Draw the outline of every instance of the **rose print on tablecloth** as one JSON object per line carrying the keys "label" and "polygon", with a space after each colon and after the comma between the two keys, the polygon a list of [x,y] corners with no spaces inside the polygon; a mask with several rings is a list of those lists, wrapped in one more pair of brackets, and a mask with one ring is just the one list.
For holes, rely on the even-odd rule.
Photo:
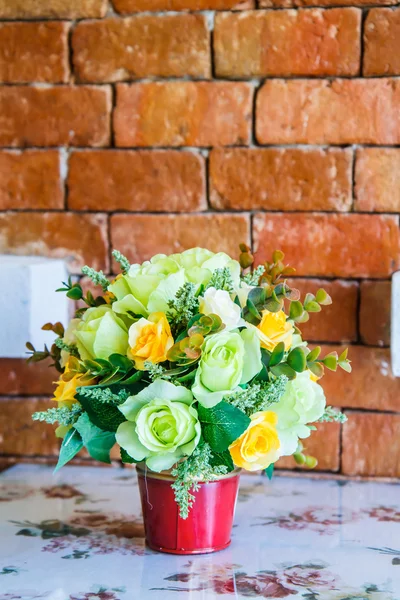
{"label": "rose print on tablecloth", "polygon": [[400,523],[400,511],[398,507],[382,506],[377,506],[365,511],[367,516],[382,522],[383,521]]}
{"label": "rose print on tablecloth", "polygon": [[61,558],[68,559],[77,559],[88,558],[93,555],[104,555],[114,553],[140,555],[145,553],[143,521],[137,517],[114,514],[93,513],[89,511],[76,511],[68,521],[63,522],[57,519],[43,521],[39,523],[26,522],[12,522],[22,528],[17,531],[16,535],[41,538],[49,541],[41,548],[42,552],[65,553]]}
{"label": "rose print on tablecloth", "polygon": [[301,512],[291,512],[267,518],[263,517],[259,517],[260,523],[253,523],[252,526],[261,526],[274,525],[289,530],[308,530],[313,531],[321,535],[332,535],[337,527],[345,523],[348,523],[357,519],[357,513],[347,512],[345,516],[334,509],[330,509],[326,507],[309,507]]}
{"label": "rose print on tablecloth", "polygon": [[258,571],[254,574],[246,573],[240,565],[221,565],[217,569],[210,565],[197,568],[193,568],[194,563],[190,561],[185,567],[189,570],[173,574],[165,578],[165,581],[177,583],[156,589],[162,590],[190,592],[204,590],[209,590],[219,595],[234,594],[246,597],[269,598],[285,598],[296,595],[302,590],[333,590],[338,584],[339,578],[328,570],[326,563],[287,565],[275,570]]}

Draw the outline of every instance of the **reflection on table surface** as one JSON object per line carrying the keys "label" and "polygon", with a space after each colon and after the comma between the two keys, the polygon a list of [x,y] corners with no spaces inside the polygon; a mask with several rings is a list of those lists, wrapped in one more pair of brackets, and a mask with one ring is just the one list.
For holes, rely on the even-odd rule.
{"label": "reflection on table surface", "polygon": [[395,484],[344,482],[278,476],[270,483],[266,477],[242,475],[231,547],[219,553],[200,556],[178,556],[155,553],[145,547],[136,476],[134,470],[78,467],[66,467],[54,476],[50,466],[19,465],[0,474],[0,600],[155,600],[172,598],[188,600],[251,598],[301,598],[308,600],[400,600],[400,486]]}

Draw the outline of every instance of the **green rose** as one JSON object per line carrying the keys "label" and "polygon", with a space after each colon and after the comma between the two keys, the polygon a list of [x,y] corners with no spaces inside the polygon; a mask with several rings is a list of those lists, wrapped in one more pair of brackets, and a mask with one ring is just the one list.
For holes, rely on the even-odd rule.
{"label": "green rose", "polygon": [[145,262],[141,265],[137,264],[132,265],[128,273],[116,279],[108,288],[117,298],[112,307],[115,312],[122,314],[130,312],[147,317],[151,312],[168,312],[168,301],[174,299],[177,291],[187,282],[191,282],[199,286],[207,284],[216,269],[225,267],[229,269],[235,286],[239,286],[240,276],[240,264],[223,252],[215,254],[202,248],[194,248],[178,254],[168,256],[160,254]]}
{"label": "green rose", "polygon": [[307,424],[312,423],[319,419],[324,412],[326,404],[326,400],[324,392],[321,386],[310,378],[310,371],[304,371],[296,376],[296,378],[288,382],[285,392],[278,403],[271,405],[270,410],[276,413],[278,417],[277,429],[281,445],[282,455],[291,455],[296,451],[299,438],[307,438],[310,434],[310,430]]}
{"label": "green rose", "polygon": [[132,265],[128,273],[116,279],[108,288],[116,297],[117,301],[111,306],[116,313],[125,314],[129,311],[146,317],[152,312],[166,312],[168,308],[168,301],[174,298],[178,290],[185,282],[185,274],[184,269],[180,267],[176,261],[163,255],[156,255],[150,261],[146,261],[141,265]]}
{"label": "green rose", "polygon": [[256,331],[245,329],[240,332],[227,332],[223,331],[207,337],[202,347],[202,351],[192,391],[196,399],[206,408],[211,408],[220,402],[223,398],[231,393],[241,384],[246,383],[259,373],[262,368],[261,353],[259,340]]}
{"label": "green rose", "polygon": [[202,284],[206,285],[209,281],[213,272],[217,269],[221,269],[225,267],[229,269],[235,286],[240,284],[240,266],[238,262],[225,253],[221,252],[216,254],[203,248],[193,248],[178,254],[173,254],[170,258],[174,259],[185,271],[186,280],[196,284]]}
{"label": "green rose", "polygon": [[137,462],[145,460],[148,467],[152,470],[158,472],[169,469],[184,456],[190,456],[200,441],[201,429],[197,416],[197,412],[193,407],[193,397],[191,391],[182,386],[178,386],[163,380],[156,380],[136,395],[128,398],[119,408],[128,420],[119,426],[116,435],[117,442]]}
{"label": "green rose", "polygon": [[83,360],[95,358],[100,358],[107,359],[111,354],[115,353],[126,355],[128,347],[128,329],[123,320],[114,313],[110,306],[106,305],[102,305],[95,308],[89,308],[84,314],[74,332],[77,346],[80,356]]}

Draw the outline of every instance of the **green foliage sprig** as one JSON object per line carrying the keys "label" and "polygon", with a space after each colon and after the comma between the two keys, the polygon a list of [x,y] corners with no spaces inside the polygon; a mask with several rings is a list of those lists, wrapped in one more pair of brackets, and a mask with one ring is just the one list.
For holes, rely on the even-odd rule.
{"label": "green foliage sprig", "polygon": [[129,261],[122,253],[117,250],[113,250],[112,253],[113,258],[115,259],[117,263],[119,263],[121,270],[123,274],[127,274],[129,272],[130,266],[131,266]]}
{"label": "green foliage sprig", "polygon": [[[30,363],[39,362],[48,358],[53,360],[52,366],[56,368],[58,372],[62,373],[64,369],[61,365],[61,349],[57,346],[58,339],[56,339],[49,350],[48,346],[45,343],[43,351],[36,350],[32,343],[28,342],[26,343],[26,347],[30,355],[26,362]],[[43,324],[42,330],[54,332],[61,339],[64,335],[64,326],[59,322],[54,324],[50,323]]]}
{"label": "green foliage sprig", "polygon": [[95,400],[100,403],[113,405],[117,406],[123,403],[129,397],[130,393],[128,390],[124,389],[119,390],[117,393],[112,392],[110,388],[104,387],[80,387],[79,392],[80,396],[84,396]]}
{"label": "green foliage sprig", "polygon": [[111,354],[108,359],[90,359],[82,361],[75,357],[71,357],[69,363],[69,373],[64,375],[64,379],[68,381],[68,377],[72,378],[76,374],[82,375],[81,383],[86,383],[90,380],[97,379],[96,385],[106,386],[107,387],[116,383],[127,386],[140,380],[143,375],[143,371],[137,371],[134,367],[133,362],[125,356],[118,354]]}
{"label": "green foliage sprig", "polygon": [[318,420],[318,422],[335,422],[344,423],[348,420],[346,415],[339,410],[331,406],[327,406],[323,414]]}
{"label": "green foliage sprig", "polygon": [[253,286],[258,286],[259,284],[260,278],[262,277],[265,272],[265,267],[262,265],[260,265],[257,267],[252,271],[242,276],[242,281],[247,284]]}
{"label": "green foliage sprig", "polygon": [[83,274],[87,276],[92,280],[95,285],[100,285],[105,293],[107,290],[110,283],[106,276],[104,275],[103,271],[97,271],[89,266],[85,265],[81,270]]}
{"label": "green foliage sprig", "polygon": [[36,412],[32,415],[32,419],[35,420],[53,424],[57,422],[61,425],[66,426],[73,425],[81,414],[82,412],[82,407],[77,403],[70,408],[66,407],[50,408],[48,410]]}
{"label": "green foliage sprig", "polygon": [[225,267],[223,268],[218,268],[213,272],[211,277],[208,283],[205,288],[205,290],[213,287],[218,290],[224,290],[229,293],[233,293],[234,287],[232,276],[229,268]]}
{"label": "green foliage sprig", "polygon": [[201,442],[190,456],[184,461],[178,464],[172,471],[172,475],[176,478],[171,487],[173,488],[176,501],[179,507],[179,514],[182,519],[186,519],[193,504],[195,499],[193,493],[199,489],[199,481],[208,482],[227,472],[228,468],[224,465],[216,466],[212,466],[212,452],[210,447],[207,443]]}
{"label": "green foliage sprig", "polygon": [[237,408],[244,412],[249,416],[255,412],[266,410],[270,406],[280,400],[285,391],[288,379],[284,374],[271,381],[263,381],[251,383],[246,388],[239,390],[233,394],[224,399]]}
{"label": "green foliage sprig", "polygon": [[325,290],[321,288],[317,291],[316,295],[309,293],[307,293],[303,302],[299,300],[291,302],[289,312],[289,318],[293,320],[296,323],[303,323],[309,321],[309,313],[320,312],[322,306],[327,306],[332,304],[332,300]]}
{"label": "green foliage sprig", "polygon": [[196,287],[193,283],[187,282],[177,291],[174,299],[167,302],[170,310],[167,314],[167,317],[170,323],[175,330],[179,328],[185,328],[194,315],[198,313],[199,305],[199,301],[196,292]]}
{"label": "green foliage sprig", "polygon": [[[105,297],[101,296],[94,297],[90,290],[87,293],[85,297],[81,286],[79,282],[72,283],[71,277],[69,277],[67,282],[62,282],[64,287],[59,288],[55,291],[60,292],[65,292],[68,298],[77,301],[81,300],[89,307],[96,307],[106,303]],[[85,306],[76,310],[75,317],[81,317],[82,315],[87,309]]]}
{"label": "green foliage sprig", "polygon": [[78,348],[74,345],[69,345],[61,338],[57,338],[54,343],[60,350],[67,352],[71,355],[77,357],[79,357]]}
{"label": "green foliage sprig", "polygon": [[280,342],[275,347],[271,354],[263,348],[262,352],[262,356],[265,367],[276,376],[285,375],[290,379],[294,379],[297,373],[300,373],[308,369],[312,373],[319,378],[324,375],[324,367],[332,371],[336,371],[338,366],[347,372],[351,372],[351,366],[350,362],[347,358],[347,348],[339,357],[336,352],[332,352],[320,359],[321,348],[317,347],[311,351],[305,345],[295,347],[287,353],[285,350],[284,342]]}
{"label": "green foliage sprig", "polygon": [[146,370],[146,374],[152,382],[157,379],[162,379],[169,380],[171,375],[168,375],[167,370],[162,366],[158,364],[155,364],[150,361],[144,361],[144,369]]}

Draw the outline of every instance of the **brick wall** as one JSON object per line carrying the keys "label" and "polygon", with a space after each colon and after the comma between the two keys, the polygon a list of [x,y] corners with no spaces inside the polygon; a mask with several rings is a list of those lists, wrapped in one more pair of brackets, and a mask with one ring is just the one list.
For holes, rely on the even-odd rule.
{"label": "brick wall", "polygon": [[[301,291],[325,286],[336,302],[303,328],[309,340],[327,345],[349,343],[355,374],[328,375],[323,382],[332,404],[345,408],[350,418],[347,425],[322,426],[308,444],[308,451],[319,456],[319,469],[351,475],[400,476],[400,382],[391,375],[389,346],[390,276],[399,267],[400,159],[400,59],[400,9],[390,0],[349,0],[179,0],[0,0],[0,252],[67,257],[71,273],[78,273],[85,262],[111,273],[110,247],[116,247],[137,262],[157,252],[178,251],[196,244],[235,253],[239,241],[251,241],[259,259],[267,258],[274,248],[282,248],[297,267]],[[57,450],[51,427],[30,423],[31,410],[46,406],[55,375],[44,365],[26,366],[22,360],[0,361],[2,463],[19,459],[48,460]]]}

